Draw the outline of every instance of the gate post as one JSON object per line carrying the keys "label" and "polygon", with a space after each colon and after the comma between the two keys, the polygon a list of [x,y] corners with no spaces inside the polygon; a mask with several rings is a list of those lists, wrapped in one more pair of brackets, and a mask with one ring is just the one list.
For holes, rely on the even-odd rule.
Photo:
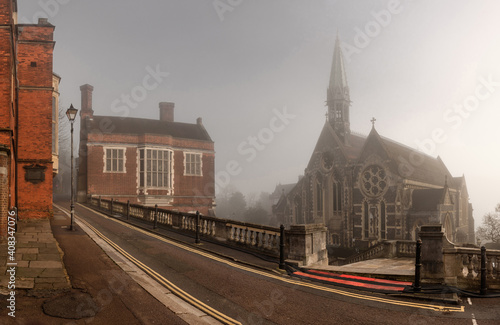
{"label": "gate post", "polygon": [[200,243],[199,232],[199,226],[200,216],[199,211],[196,211],[196,232],[195,243],[198,244]]}
{"label": "gate post", "polygon": [[421,277],[420,273],[421,265],[421,250],[422,242],[419,238],[416,243],[416,251],[415,272],[415,276],[413,288],[414,291],[419,292],[421,291],[421,287],[420,283]]}
{"label": "gate post", "polygon": [[284,248],[285,244],[284,242],[284,238],[285,228],[283,224],[281,224],[280,227],[280,256],[279,269],[285,269],[285,263]]}

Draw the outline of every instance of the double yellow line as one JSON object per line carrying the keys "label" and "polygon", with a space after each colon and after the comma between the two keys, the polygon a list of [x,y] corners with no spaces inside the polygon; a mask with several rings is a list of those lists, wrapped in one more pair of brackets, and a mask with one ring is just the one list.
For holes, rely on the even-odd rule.
{"label": "double yellow line", "polygon": [[[300,281],[276,275],[242,265],[194,248],[165,238],[149,232],[114,218],[110,218],[96,211],[90,209],[80,204],[80,206],[98,214],[107,219],[112,220],[124,226],[174,246],[211,259],[238,269],[265,277],[297,286],[311,288],[313,289],[336,294],[352,298],[370,301],[393,305],[408,307],[431,310],[441,312],[465,312],[464,306],[456,307],[445,306],[426,304],[395,300],[372,296],[354,293]],[[129,255],[114,243],[111,245],[121,252],[128,257]],[[112,242],[99,232],[100,237],[112,243]],[[97,234],[98,232],[95,228],[89,225]],[[203,304],[194,298],[190,298],[197,302]],[[234,323],[229,324],[240,324],[233,319]],[[78,218],[83,222],[88,225],[88,223]],[[137,262],[143,265],[140,261]],[[131,256],[132,259],[136,259]],[[151,272],[157,273],[151,270]],[[149,268],[144,265],[144,267]]]}
{"label": "double yellow line", "polygon": [[[218,311],[198,300],[181,289],[172,283],[152,269],[131,255],[126,251],[112,241],[89,223],[78,216],[75,216],[78,221],[84,224],[103,240],[142,270],[148,274],[164,286],[174,294],[188,303],[216,319],[224,324],[237,325],[241,325],[241,323]],[[114,218],[110,218],[95,211],[91,210],[92,212],[97,213],[107,219],[116,221]],[[61,211],[66,210],[56,205]],[[128,224],[120,222],[123,226]],[[87,207],[81,206],[87,209]],[[140,230],[139,228],[134,230]],[[128,228],[135,229],[130,227]]]}

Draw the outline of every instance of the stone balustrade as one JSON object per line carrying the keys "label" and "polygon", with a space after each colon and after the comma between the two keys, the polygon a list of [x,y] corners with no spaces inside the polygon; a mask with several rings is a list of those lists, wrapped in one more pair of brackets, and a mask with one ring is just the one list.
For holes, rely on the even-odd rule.
{"label": "stone balustrade", "polygon": [[[258,252],[275,258],[279,257],[280,230],[279,228],[224,219],[207,216],[199,215],[199,233],[202,238],[214,240],[250,251]],[[90,197],[88,202],[93,206],[114,215],[120,215],[126,218],[132,218],[144,221],[158,226],[191,233],[196,232],[197,214],[179,212],[163,209],[98,198],[99,197]],[[326,228],[321,225],[298,225],[285,232],[286,243],[285,248],[285,255],[292,257],[296,264],[303,266],[319,262],[327,264],[326,241]]]}
{"label": "stone balustrade", "polygon": [[[479,288],[481,277],[481,249],[472,247],[462,247],[451,243],[446,239],[442,225],[426,225],[421,227],[420,237],[422,238],[422,279],[427,282],[434,283],[443,283],[460,287],[464,289],[475,290]],[[486,258],[487,286],[491,289],[500,289],[500,250],[486,250]]]}
{"label": "stone balustrade", "polygon": [[399,240],[395,241],[384,241],[376,245],[371,247],[366,251],[350,257],[345,260],[342,264],[349,264],[359,262],[376,258],[386,258],[407,257],[414,258],[416,251],[416,245],[415,241],[408,241]]}
{"label": "stone balustrade", "polygon": [[[443,251],[443,260],[445,267],[445,280],[450,283],[457,285],[461,287],[472,288],[477,287],[477,283],[480,281],[481,271],[481,249],[477,248],[460,247],[444,248]],[[488,286],[493,289],[500,289],[500,251],[496,250],[486,250],[486,275]]]}

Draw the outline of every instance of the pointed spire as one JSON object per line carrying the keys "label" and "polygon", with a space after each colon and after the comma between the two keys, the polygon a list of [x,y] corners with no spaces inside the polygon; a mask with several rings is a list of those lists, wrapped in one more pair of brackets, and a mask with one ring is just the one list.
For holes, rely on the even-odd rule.
{"label": "pointed spire", "polygon": [[344,60],[341,48],[339,36],[337,31],[330,76],[329,85],[327,92],[328,120],[339,137],[343,140],[346,145],[349,141],[350,129],[349,109],[351,101],[350,100],[349,90],[344,63]]}
{"label": "pointed spire", "polygon": [[349,99],[349,92],[346,74],[344,64],[344,60],[340,45],[340,41],[339,36],[337,31],[332,64],[329,85],[329,90],[333,91],[337,94],[346,95]]}

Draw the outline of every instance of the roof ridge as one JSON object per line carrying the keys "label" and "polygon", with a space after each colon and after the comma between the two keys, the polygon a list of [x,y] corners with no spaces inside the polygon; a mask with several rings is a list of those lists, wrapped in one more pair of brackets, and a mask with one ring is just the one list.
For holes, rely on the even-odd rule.
{"label": "roof ridge", "polygon": [[397,141],[384,136],[381,136],[379,133],[379,135],[382,139],[387,141],[405,148],[421,154],[427,157],[431,158],[435,160],[438,160],[438,157],[434,157],[422,151],[417,148],[410,147],[410,146]]}
{"label": "roof ridge", "polygon": [[134,117],[126,116],[128,117],[116,116],[96,115],[92,116],[95,118],[109,118],[126,119],[132,119],[148,121],[152,121],[164,123],[175,123],[180,124],[195,125],[199,125],[198,123],[194,123],[175,121],[165,121],[157,119],[152,118]]}

